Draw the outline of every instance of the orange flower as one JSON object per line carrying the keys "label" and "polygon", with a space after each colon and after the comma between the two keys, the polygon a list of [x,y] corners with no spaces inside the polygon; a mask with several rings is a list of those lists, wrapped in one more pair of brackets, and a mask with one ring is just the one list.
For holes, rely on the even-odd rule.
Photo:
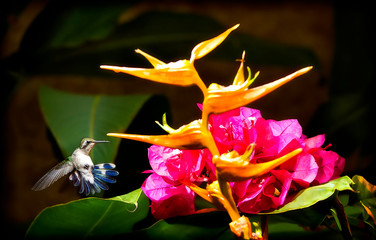
{"label": "orange flower", "polygon": [[267,162],[254,164],[250,163],[250,159],[254,149],[255,144],[251,144],[250,146],[243,155],[239,156],[239,154],[235,151],[223,154],[220,156],[213,156],[213,162],[217,170],[217,174],[222,178],[230,182],[234,182],[246,180],[252,178],[258,177],[272,170],[302,152],[301,147],[279,158]]}
{"label": "orange flower", "polygon": [[133,140],[140,141],[148,143],[167,147],[180,149],[184,150],[185,149],[201,149],[206,147],[206,135],[201,133],[201,120],[196,120],[175,130],[171,129],[170,134],[166,135],[140,135],[136,134],[114,133],[108,133],[107,136],[117,137],[122,138]]}
{"label": "orange flower", "polygon": [[180,60],[176,62],[166,63],[138,49],[135,51],[142,55],[155,67],[150,69],[146,68],[141,68],[123,67],[103,65],[99,67],[103,69],[112,70],[116,72],[121,72],[133,75],[138,77],[157,82],[168,84],[183,86],[197,85],[205,95],[207,90],[206,86],[199,76],[193,65],[194,61],[206,55],[223,42],[224,39],[235,29],[240,25],[238,24],[224,32],[218,36],[206,41],[202,42],[194,47],[192,51],[190,60]]}
{"label": "orange flower", "polygon": [[232,85],[225,87],[215,84],[209,85],[208,92],[204,100],[203,107],[203,111],[207,114],[213,113],[217,114],[229,111],[246,105],[260,98],[273,91],[284,84],[297,77],[307,72],[313,68],[311,67],[305,67],[285,77],[270,83],[257,87],[249,89],[247,88],[254,79],[248,80],[244,82],[241,79],[241,75],[236,77],[234,81],[236,85]]}

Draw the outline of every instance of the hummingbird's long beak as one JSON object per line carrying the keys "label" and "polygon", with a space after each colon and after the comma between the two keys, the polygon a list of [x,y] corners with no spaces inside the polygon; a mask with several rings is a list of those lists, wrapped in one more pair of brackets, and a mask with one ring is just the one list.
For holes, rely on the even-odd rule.
{"label": "hummingbird's long beak", "polygon": [[111,141],[103,140],[96,140],[91,142],[95,143],[108,143]]}

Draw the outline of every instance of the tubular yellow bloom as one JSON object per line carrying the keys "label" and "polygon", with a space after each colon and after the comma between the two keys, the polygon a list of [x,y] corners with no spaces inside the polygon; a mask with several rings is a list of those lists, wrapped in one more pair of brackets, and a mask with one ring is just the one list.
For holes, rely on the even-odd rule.
{"label": "tubular yellow bloom", "polygon": [[213,162],[215,165],[217,170],[217,174],[227,181],[232,182],[241,181],[260,176],[272,170],[302,152],[301,147],[281,157],[271,161],[263,163],[259,163],[255,164],[249,163],[249,158],[251,155],[253,150],[253,146],[246,151],[244,155],[238,156],[232,152],[229,154],[224,154],[220,156],[213,156]]}
{"label": "tubular yellow bloom", "polygon": [[[232,198],[230,199],[227,198],[221,188],[219,181],[215,181],[207,186],[207,190],[211,197],[212,201],[216,206],[220,206],[219,210],[223,208],[226,209],[230,216],[233,221],[239,218],[240,218],[240,216],[236,206],[235,203]],[[226,182],[226,189],[230,189],[229,183]]]}
{"label": "tubular yellow bloom", "polygon": [[201,133],[201,120],[196,120],[175,130],[173,130],[170,134],[166,135],[140,135],[136,134],[114,133],[108,133],[107,136],[117,137],[122,138],[139,141],[162,146],[186,150],[187,149],[201,149],[206,147],[206,135]]}
{"label": "tubular yellow bloom", "polygon": [[111,66],[105,65],[99,66],[103,69],[112,70],[116,72],[120,72],[125,73],[149,80],[162,83],[175,85],[182,86],[188,86],[202,82],[197,72],[191,63],[187,60],[182,60],[166,64],[151,56],[146,54],[139,50],[138,52],[145,56],[149,56],[147,58],[154,66],[154,68],[139,68],[125,67]]}
{"label": "tubular yellow bloom", "polygon": [[207,89],[193,65],[194,60],[203,57],[223,42],[224,39],[234,30],[240,25],[238,24],[224,32],[218,36],[200,43],[193,48],[190,60],[180,60],[176,62],[166,63],[136,48],[136,52],[142,55],[152,64],[154,68],[140,68],[124,67],[104,65],[99,66],[103,69],[112,70],[116,72],[120,72],[125,73],[156,82],[181,86],[197,85],[205,96]]}
{"label": "tubular yellow bloom", "polygon": [[218,85],[214,85],[208,89],[208,92],[204,100],[203,107],[203,111],[207,114],[213,113],[217,114],[232,110],[248,104],[262,97],[288,82],[293,79],[307,72],[313,68],[311,67],[305,67],[285,77],[270,83],[257,87],[249,89],[247,87],[248,82],[247,81],[240,85],[232,85],[227,87],[223,87]]}

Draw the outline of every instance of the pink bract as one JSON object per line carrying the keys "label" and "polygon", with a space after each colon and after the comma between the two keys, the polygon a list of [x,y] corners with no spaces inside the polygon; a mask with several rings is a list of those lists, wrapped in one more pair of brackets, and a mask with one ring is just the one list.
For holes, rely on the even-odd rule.
{"label": "pink bract", "polygon": [[155,173],[153,173],[147,178],[141,187],[146,196],[151,200],[151,211],[154,217],[158,219],[164,219],[170,217],[186,215],[192,214],[195,212],[194,205],[194,200],[195,196],[193,191],[184,185],[178,182],[174,182],[170,181],[163,177]]}
{"label": "pink bract", "polygon": [[152,145],[148,150],[149,161],[152,168],[157,175],[163,176],[173,181],[188,180],[194,181],[198,178],[202,171],[204,166],[204,163],[201,158],[200,150],[184,150],[174,149],[156,145]]}

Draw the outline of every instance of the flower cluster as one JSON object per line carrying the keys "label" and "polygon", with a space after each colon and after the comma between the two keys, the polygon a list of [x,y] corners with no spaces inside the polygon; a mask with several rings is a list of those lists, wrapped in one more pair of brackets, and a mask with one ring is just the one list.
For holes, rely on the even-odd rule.
{"label": "flower cluster", "polygon": [[[302,129],[297,120],[293,119],[279,121],[263,119],[259,110],[243,107],[218,115],[211,115],[209,122],[209,128],[220,154],[236,151],[240,155],[244,154],[250,144],[255,144],[253,154],[249,161],[253,163],[261,163],[270,161],[296,149],[303,148],[302,152],[287,162],[259,177],[231,183],[232,192],[236,203],[240,211],[247,213],[256,213],[273,210],[285,204],[298,191],[307,187],[324,183],[339,177],[344,167],[344,159],[334,152],[322,148],[325,139],[324,134],[309,138],[302,134]],[[216,173],[212,155],[207,149],[199,150],[180,150],[154,145],[149,148],[149,159],[153,172],[146,180],[142,186],[143,191],[152,201],[151,207],[153,215],[157,218],[166,218],[174,216],[191,214],[195,213],[194,203],[195,193],[182,183],[188,181],[199,186],[202,182],[210,183],[216,180]]]}
{"label": "flower cluster", "polygon": [[244,61],[245,57],[244,51],[240,62],[240,66],[231,86],[222,86],[213,82],[207,88],[194,67],[194,62],[212,51],[239,25],[236,25],[216,37],[200,43],[193,48],[190,59],[167,63],[155,58],[140,50],[136,50],[152,64],[154,68],[136,68],[109,66],[101,66],[101,68],[129,74],[156,82],[184,86],[197,85],[204,95],[203,103],[199,105],[202,111],[202,117],[175,130],[168,125],[164,116],[161,126],[169,134],[156,136],[120,133],[110,133],[106,135],[146,142],[154,145],[149,148],[149,158],[152,169],[151,174],[141,187],[150,200],[152,213],[157,218],[165,218],[174,216],[192,214],[196,212],[194,204],[196,194],[209,202],[217,209],[226,210],[231,218],[230,229],[237,236],[245,239],[258,238],[252,235],[251,225],[247,217],[241,216],[239,211],[246,213],[256,213],[275,209],[286,203],[298,190],[326,182],[339,176],[343,168],[344,160],[335,153],[322,148],[325,136],[321,135],[307,139],[302,133],[302,129],[296,120],[277,121],[264,119],[258,110],[243,107],[262,97],[295,78],[309,71],[313,67],[306,67],[273,82],[254,88],[248,88],[259,74],[257,72],[251,79],[251,73],[248,67],[248,78],[245,77]]}

